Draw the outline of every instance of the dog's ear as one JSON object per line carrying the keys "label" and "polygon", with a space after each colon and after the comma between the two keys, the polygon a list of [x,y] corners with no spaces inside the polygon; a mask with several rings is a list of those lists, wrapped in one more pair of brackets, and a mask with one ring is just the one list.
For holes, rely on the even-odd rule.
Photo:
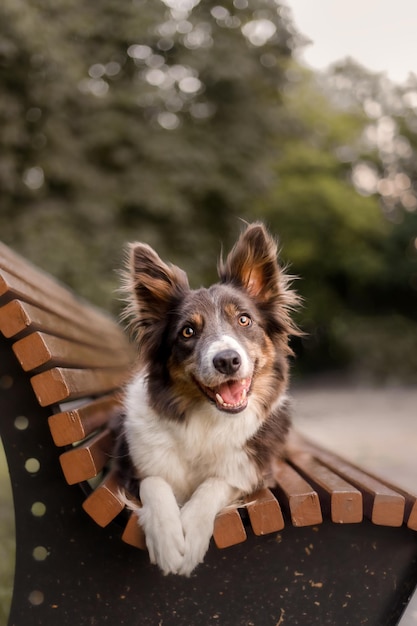
{"label": "dog's ear", "polygon": [[132,243],[130,247],[126,285],[130,302],[129,313],[139,317],[140,325],[147,326],[164,317],[176,299],[182,296],[189,288],[187,274],[177,266],[163,262],[156,252],[148,244]]}
{"label": "dog's ear", "polygon": [[224,262],[220,261],[219,268],[219,274],[222,282],[230,282],[242,287],[256,300],[265,301],[275,296],[280,284],[280,270],[277,259],[277,244],[261,223],[256,223],[248,226],[242,234]]}
{"label": "dog's ear", "polygon": [[219,276],[223,283],[229,282],[245,290],[258,304],[272,307],[280,311],[279,317],[289,332],[293,332],[295,328],[290,321],[289,311],[299,304],[299,299],[295,292],[289,288],[289,284],[291,279],[279,265],[277,258],[278,251],[276,242],[261,223],[255,223],[248,226],[242,234],[224,262],[220,260],[219,267]]}

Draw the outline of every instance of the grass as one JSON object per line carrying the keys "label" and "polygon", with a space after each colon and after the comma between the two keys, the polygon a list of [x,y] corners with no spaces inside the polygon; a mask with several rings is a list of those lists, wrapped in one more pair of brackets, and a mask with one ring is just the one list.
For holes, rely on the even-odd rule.
{"label": "grass", "polygon": [[12,494],[7,464],[3,448],[0,440],[0,624],[7,624],[12,596],[15,558],[15,537],[14,512]]}

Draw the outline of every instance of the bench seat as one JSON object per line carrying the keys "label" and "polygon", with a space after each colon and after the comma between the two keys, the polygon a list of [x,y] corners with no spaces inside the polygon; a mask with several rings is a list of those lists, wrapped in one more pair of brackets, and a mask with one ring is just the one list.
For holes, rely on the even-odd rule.
{"label": "bench seat", "polygon": [[[4,245],[0,243],[0,386],[2,390],[0,428],[10,471],[15,504],[17,548],[16,579],[10,624],[24,625],[29,610],[45,611],[42,624],[53,623],[51,615],[56,615],[65,590],[53,591],[52,577],[59,575],[53,567],[45,577],[49,588],[38,589],[39,563],[30,556],[30,528],[44,538],[32,541],[46,547],[46,565],[68,553],[58,545],[70,542],[73,528],[82,551],[73,547],[80,560],[85,559],[85,539],[98,562],[108,551],[116,563],[114,572],[120,571],[121,554],[132,569],[149,567],[133,556],[132,546],[145,549],[145,539],[135,516],[125,509],[110,461],[113,445],[111,422],[120,411],[120,391],[128,377],[134,356],[125,335],[110,317],[79,298],[48,275],[34,267]],[[404,579],[393,610],[397,618],[417,581],[417,498],[294,433],[290,438],[286,458],[274,461],[273,470],[276,488],[259,490],[237,506],[227,508],[217,516],[213,535],[215,550],[228,548],[215,557],[211,548],[207,564],[200,567],[203,578],[208,576],[207,568],[216,570],[226,557],[229,577],[234,569],[250,569],[251,558],[267,549],[270,560],[279,543],[292,541],[282,533],[310,539],[303,549],[311,552],[312,538],[322,527],[321,542],[329,535],[329,551],[333,551],[339,527],[341,543],[348,543],[345,529],[349,527],[359,546],[363,538],[389,536],[390,545],[396,528],[405,559],[393,577]],[[37,517],[30,508],[37,502],[43,503],[49,513]],[[114,575],[95,572],[106,588],[110,589]],[[73,611],[67,623],[92,624]],[[276,599],[272,613],[276,622],[255,622],[275,625],[282,616]],[[215,616],[206,616],[195,623],[215,623]],[[223,620],[222,624],[248,623],[236,614],[236,622]],[[176,588],[187,589],[187,583],[176,581],[170,593]],[[168,614],[156,603],[155,613]],[[111,614],[121,620],[120,608]],[[312,586],[314,598],[321,588]],[[47,600],[58,592],[61,599]],[[74,591],[67,591],[74,602]],[[144,581],[140,576],[138,591]],[[130,625],[135,621],[119,621]],[[386,528],[381,535],[378,527]]]}

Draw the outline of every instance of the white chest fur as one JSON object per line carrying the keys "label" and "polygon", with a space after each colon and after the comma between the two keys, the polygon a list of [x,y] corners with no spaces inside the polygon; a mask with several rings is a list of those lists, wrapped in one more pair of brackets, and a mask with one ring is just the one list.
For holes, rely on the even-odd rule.
{"label": "white chest fur", "polygon": [[230,485],[247,493],[257,486],[257,473],[244,448],[244,443],[258,430],[260,422],[250,402],[245,410],[236,415],[227,415],[206,401],[202,401],[201,407],[191,415],[182,423],[174,422],[157,415],[149,406],[147,399],[146,381],[143,377],[139,377],[128,386],[126,397],[126,435],[131,455],[140,477],[159,476],[163,478],[171,485],[177,500],[181,504],[188,500],[197,487],[206,479],[212,477],[223,479]]}

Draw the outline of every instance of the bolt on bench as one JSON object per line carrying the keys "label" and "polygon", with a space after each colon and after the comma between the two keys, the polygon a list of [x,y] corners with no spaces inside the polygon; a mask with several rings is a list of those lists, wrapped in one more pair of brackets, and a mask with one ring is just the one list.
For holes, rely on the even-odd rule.
{"label": "bolt on bench", "polygon": [[110,462],[113,439],[110,424],[120,410],[118,393],[126,380],[133,357],[127,339],[115,322],[0,243],[0,431],[8,463],[14,499],[16,531],[16,562],[14,592],[8,626],[46,625],[157,624],[275,626],[279,624],[396,625],[417,583],[417,497],[393,486],[294,434],[285,461],[276,461],[273,469],[278,487],[252,494],[240,508],[227,508],[216,519],[212,545],[203,563],[189,579],[163,575],[147,561],[144,538],[135,518],[125,510]]}

